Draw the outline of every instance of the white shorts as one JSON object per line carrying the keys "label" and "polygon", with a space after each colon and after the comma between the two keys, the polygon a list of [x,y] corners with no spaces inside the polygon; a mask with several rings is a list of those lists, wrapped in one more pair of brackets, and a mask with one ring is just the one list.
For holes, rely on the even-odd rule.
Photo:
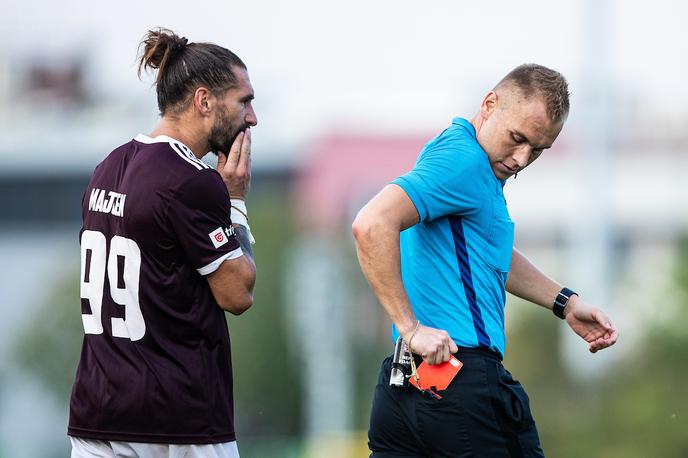
{"label": "white shorts", "polygon": [[106,441],[85,439],[69,436],[72,447],[71,458],[239,458],[239,453],[236,441],[214,444],[185,445]]}

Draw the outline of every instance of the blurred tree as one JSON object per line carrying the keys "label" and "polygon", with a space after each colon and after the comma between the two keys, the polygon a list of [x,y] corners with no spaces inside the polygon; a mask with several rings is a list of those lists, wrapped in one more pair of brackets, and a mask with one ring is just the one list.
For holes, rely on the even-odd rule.
{"label": "blurred tree", "polygon": [[682,458],[688,456],[688,397],[684,392],[688,378],[688,244],[688,239],[681,244],[675,289],[677,297],[658,298],[657,307],[676,307],[669,322],[650,322],[645,342],[640,351],[631,355],[628,361],[613,368],[604,379],[585,383],[577,383],[567,376],[557,356],[559,343],[558,332],[571,332],[561,322],[559,327],[552,322],[551,314],[529,304],[515,302],[509,306],[517,309],[511,313],[527,313],[527,318],[510,331],[506,364],[527,388],[545,452],[550,456],[575,458],[585,456],[620,458]]}
{"label": "blurred tree", "polygon": [[285,288],[283,271],[289,246],[294,236],[294,223],[288,194],[281,183],[263,183],[253,189],[249,203],[251,228],[257,242],[254,247],[257,269],[257,278],[253,307],[239,317],[228,315],[231,338],[235,388],[235,412],[237,433],[242,439],[243,444],[250,440],[246,436],[298,436],[301,430],[301,393],[298,367],[290,359],[289,347],[293,340],[287,334],[285,323]]}
{"label": "blurred tree", "polygon": [[[56,278],[52,289],[35,315],[51,318],[49,319],[32,320],[29,326],[21,332],[15,346],[15,359],[18,366],[35,375],[56,398],[67,406],[80,354],[83,332],[79,310],[79,272],[68,269],[56,272]],[[78,258],[78,252],[73,255]]]}

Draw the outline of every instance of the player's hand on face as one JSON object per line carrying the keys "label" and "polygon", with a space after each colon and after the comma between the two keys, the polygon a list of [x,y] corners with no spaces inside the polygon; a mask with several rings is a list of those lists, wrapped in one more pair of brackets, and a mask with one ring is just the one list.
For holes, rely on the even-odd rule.
{"label": "player's hand on face", "polygon": [[[417,330],[411,342],[411,351],[422,356],[425,362],[432,365],[449,361],[451,354],[457,352],[458,348],[446,331],[420,325]],[[406,336],[405,339],[411,338]]]}
{"label": "player's hand on face", "polygon": [[589,344],[589,352],[594,353],[612,345],[617,341],[618,335],[618,331],[607,315],[599,309],[591,306],[587,304],[576,296],[573,295],[566,307],[565,314],[565,318],[570,327]]}
{"label": "player's hand on face", "polygon": [[241,199],[245,199],[249,191],[251,178],[251,133],[249,128],[238,134],[231,147],[229,153],[219,153],[218,158],[217,169],[221,176],[227,188],[231,198]]}

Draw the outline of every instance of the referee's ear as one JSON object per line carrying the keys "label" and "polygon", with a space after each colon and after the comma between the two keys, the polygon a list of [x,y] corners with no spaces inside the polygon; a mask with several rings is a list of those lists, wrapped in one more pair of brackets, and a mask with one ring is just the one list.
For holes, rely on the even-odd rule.
{"label": "referee's ear", "polygon": [[490,91],[484,98],[481,105],[480,110],[481,117],[485,119],[489,118],[496,110],[498,105],[499,97],[495,91]]}

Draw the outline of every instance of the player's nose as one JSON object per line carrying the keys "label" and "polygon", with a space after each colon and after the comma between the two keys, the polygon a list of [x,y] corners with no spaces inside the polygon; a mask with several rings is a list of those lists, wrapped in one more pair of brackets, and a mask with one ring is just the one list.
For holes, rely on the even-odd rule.
{"label": "player's nose", "polygon": [[248,110],[247,110],[245,118],[245,122],[248,126],[252,127],[257,125],[258,122],[256,114],[252,106],[249,106]]}

